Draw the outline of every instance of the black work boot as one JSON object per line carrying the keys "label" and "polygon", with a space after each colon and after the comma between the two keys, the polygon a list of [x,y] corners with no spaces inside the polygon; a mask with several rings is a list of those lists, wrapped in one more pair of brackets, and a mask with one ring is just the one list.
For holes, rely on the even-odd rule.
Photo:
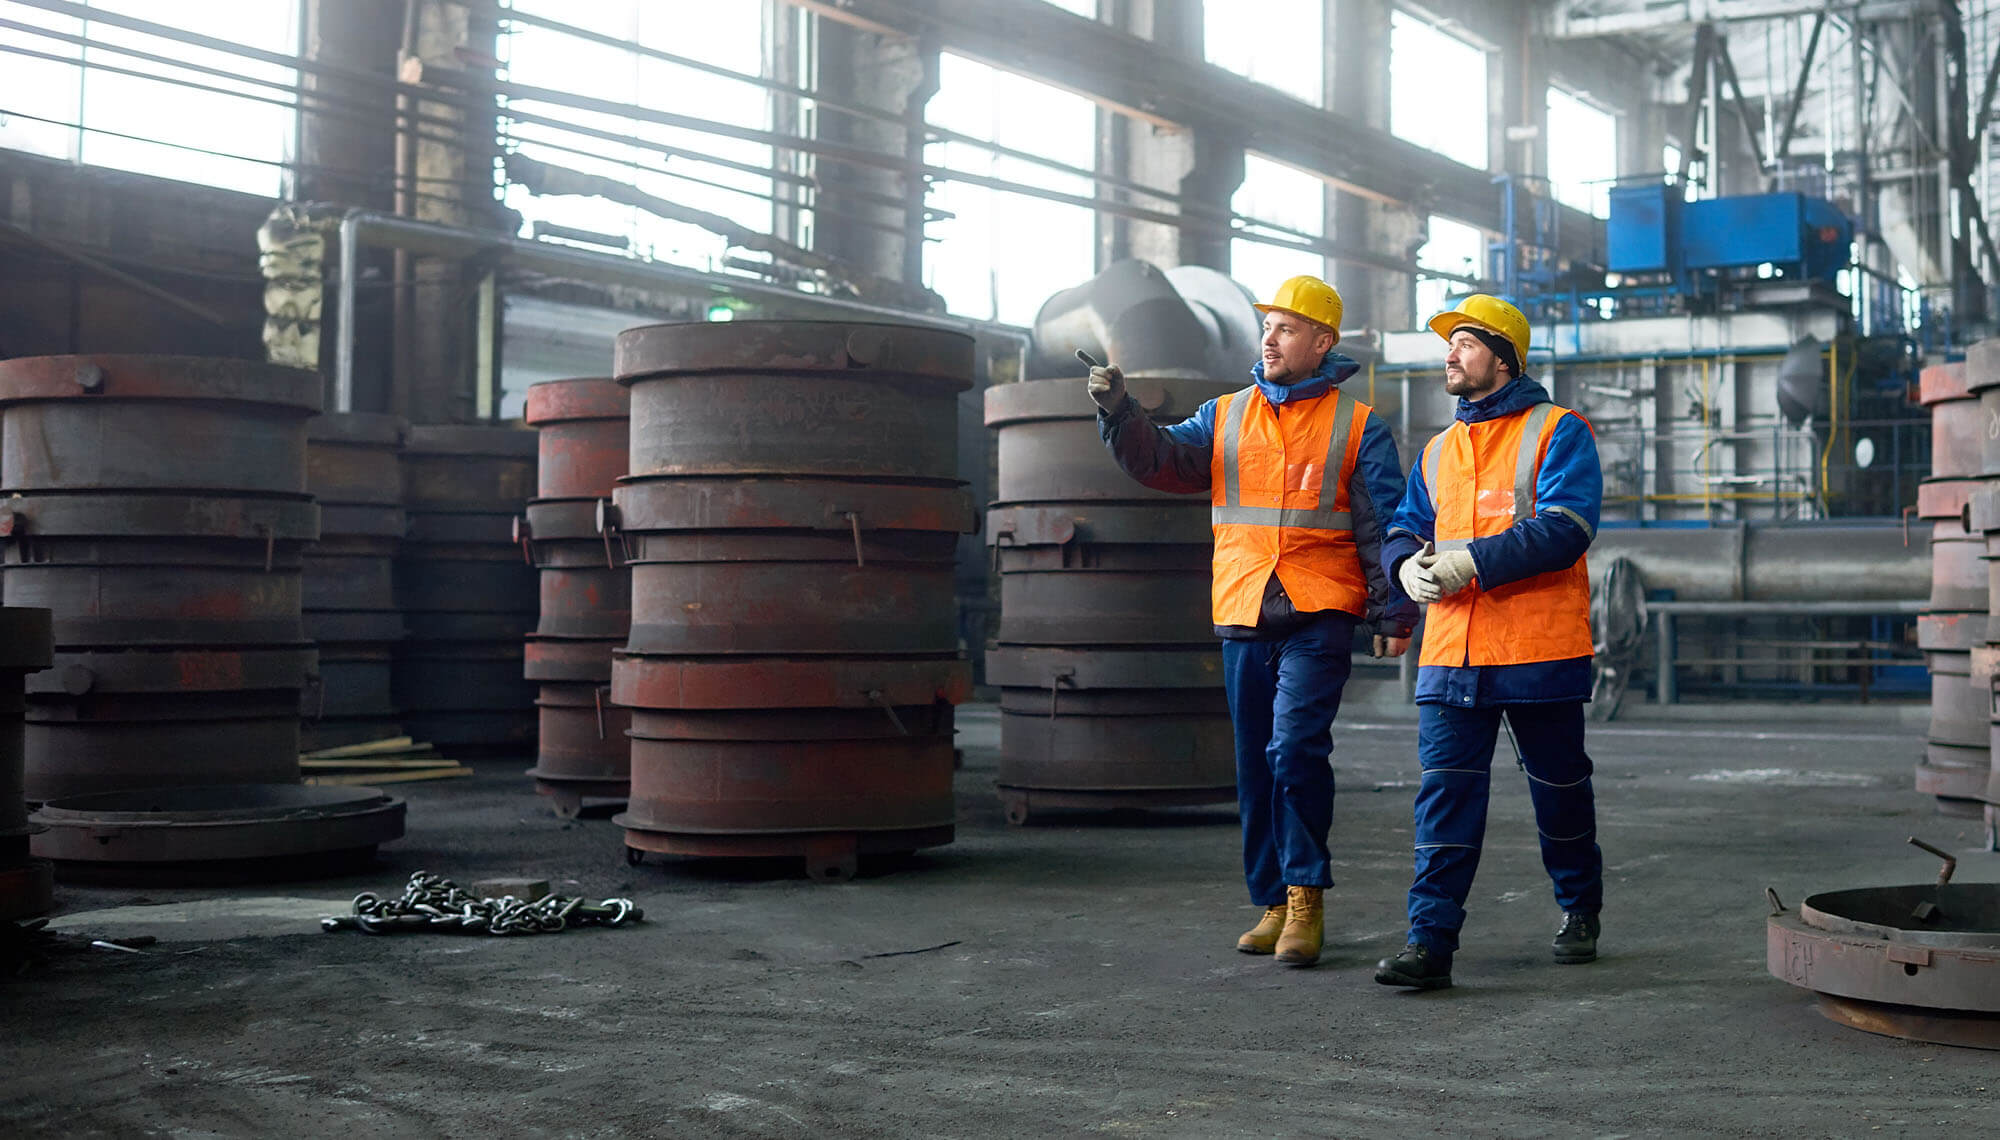
{"label": "black work boot", "polygon": [[1449,957],[1436,954],[1429,947],[1416,943],[1410,943],[1394,957],[1380,960],[1374,980],[1379,984],[1408,987],[1424,990],[1448,988],[1452,985]]}
{"label": "black work boot", "polygon": [[1600,933],[1600,921],[1598,916],[1566,911],[1562,926],[1556,934],[1551,947],[1554,961],[1558,964],[1579,964],[1593,961],[1597,956],[1596,944]]}

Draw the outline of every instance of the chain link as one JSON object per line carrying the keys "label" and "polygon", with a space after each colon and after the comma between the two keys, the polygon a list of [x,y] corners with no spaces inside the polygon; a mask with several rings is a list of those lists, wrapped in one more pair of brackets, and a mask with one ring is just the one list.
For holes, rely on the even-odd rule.
{"label": "chain link", "polygon": [[643,920],[643,911],[629,898],[608,898],[594,905],[582,898],[550,895],[531,903],[512,896],[479,899],[462,889],[452,880],[423,871],[414,872],[400,897],[386,898],[367,891],[353,898],[352,914],[322,917],[322,931],[353,929],[372,934],[417,931],[490,934],[496,936],[553,933],[580,925],[618,926]]}

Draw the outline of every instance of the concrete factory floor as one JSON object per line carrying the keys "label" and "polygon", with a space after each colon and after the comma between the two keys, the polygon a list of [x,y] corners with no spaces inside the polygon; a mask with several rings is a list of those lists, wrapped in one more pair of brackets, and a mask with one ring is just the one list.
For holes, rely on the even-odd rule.
{"label": "concrete factory floor", "polygon": [[[1373,962],[1399,946],[1409,864],[1414,728],[1407,722],[1339,726],[1336,869],[1326,958],[1317,970],[1288,970],[1231,949],[1256,912],[1243,899],[1232,810],[1065,818],[1009,829],[991,792],[999,730],[990,705],[965,709],[958,842],[830,887],[807,882],[792,863],[624,865],[620,832],[603,817],[563,823],[526,790],[519,763],[484,765],[472,780],[407,786],[411,830],[370,874],[334,882],[197,892],[61,888],[62,926],[73,934],[159,936],[143,954],[108,952],[69,938],[38,970],[0,984],[0,1114],[9,1134],[291,1136],[1029,1136],[1092,1133],[1180,1136],[1832,1136],[1992,1134],[2000,1055],[1871,1036],[1824,1021],[1808,995],[1766,976],[1765,885],[1792,905],[1813,890],[1931,880],[1937,863],[1903,843],[1913,833],[1961,854],[1961,881],[2000,879],[1974,824],[1941,818],[1910,787],[1916,733],[1802,707],[1791,724],[1637,723],[1592,730],[1609,897],[1600,962],[1553,967],[1545,947],[1558,919],[1539,866],[1524,780],[1497,762],[1492,829],[1452,990],[1420,995],[1374,985]],[[646,909],[644,926],[517,938],[319,933],[313,919],[362,889],[394,892],[419,867],[459,879],[525,873],[561,881],[564,893],[633,894]]]}

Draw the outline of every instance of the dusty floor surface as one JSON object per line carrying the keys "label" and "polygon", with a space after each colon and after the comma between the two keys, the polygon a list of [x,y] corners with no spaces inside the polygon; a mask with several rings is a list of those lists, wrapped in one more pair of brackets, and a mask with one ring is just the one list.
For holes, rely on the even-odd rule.
{"label": "dusty floor surface", "polygon": [[[1551,966],[1545,945],[1559,920],[1539,865],[1523,778],[1497,761],[1493,821],[1453,990],[1417,995],[1372,984],[1372,963],[1400,945],[1409,856],[1414,728],[1400,723],[1337,729],[1336,873],[1326,958],[1316,970],[1288,970],[1231,949],[1254,915],[1241,888],[1233,811],[1060,818],[1009,829],[990,790],[998,736],[991,708],[966,710],[958,842],[832,886],[812,884],[790,863],[624,865],[620,832],[603,818],[561,822],[527,791],[518,764],[487,764],[473,780],[407,787],[411,829],[371,873],[333,882],[199,892],[61,888],[60,905],[72,934],[159,936],[142,955],[69,947],[1,989],[0,1115],[10,1136],[1030,1136],[1096,1133],[1172,1136],[1993,1136],[2000,1055],[1874,1037],[1824,1021],[1809,996],[1766,976],[1763,887],[1794,903],[1811,890],[1931,879],[1936,862],[1903,845],[1915,833],[1961,854],[1960,880],[2000,880],[1974,826],[1940,817],[1908,787],[1919,744],[1908,732],[1824,724],[1619,726],[1592,730],[1608,882],[1603,959],[1585,967]],[[419,867],[459,878],[526,873],[566,881],[566,893],[636,895],[649,916],[644,926],[515,939],[318,933],[313,917],[362,889],[395,889]]]}

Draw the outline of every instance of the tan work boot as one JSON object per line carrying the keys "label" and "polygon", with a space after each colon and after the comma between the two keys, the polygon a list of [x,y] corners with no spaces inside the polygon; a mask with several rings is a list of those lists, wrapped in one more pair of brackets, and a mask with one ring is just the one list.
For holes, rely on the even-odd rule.
{"label": "tan work boot", "polygon": [[1320,887],[1288,886],[1287,916],[1275,946],[1275,960],[1281,964],[1298,967],[1312,966],[1318,962],[1323,942],[1323,892]]}
{"label": "tan work boot", "polygon": [[1258,923],[1239,938],[1236,947],[1242,953],[1267,955],[1273,953],[1279,940],[1280,933],[1285,924],[1288,912],[1286,904],[1267,907]]}

